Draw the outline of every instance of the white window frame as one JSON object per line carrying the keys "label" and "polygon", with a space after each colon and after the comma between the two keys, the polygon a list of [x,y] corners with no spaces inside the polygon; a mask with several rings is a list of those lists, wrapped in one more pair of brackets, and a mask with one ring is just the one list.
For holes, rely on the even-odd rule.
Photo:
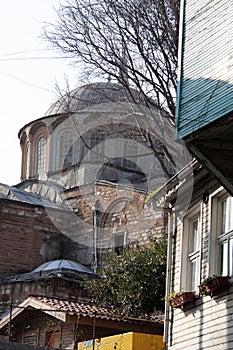
{"label": "white window frame", "polygon": [[[215,197],[215,213],[217,210],[217,218],[215,235],[217,244],[218,255],[219,261],[218,265],[218,269],[215,273],[225,276],[233,276],[233,222],[232,218],[233,198],[227,194],[223,194]],[[225,219],[224,220],[224,224],[223,226],[222,213],[222,204],[226,202],[226,206],[224,210]],[[222,228],[224,225],[224,231]]]}
{"label": "white window frame", "polygon": [[[188,247],[188,274],[190,280],[189,282],[190,290],[192,291],[196,290],[197,287],[199,283],[200,269],[200,242],[201,238],[200,229],[200,215],[199,213],[193,217],[189,219],[189,228]],[[194,266],[194,271],[193,269]],[[193,275],[194,272],[194,277]]]}
{"label": "white window frame", "polygon": [[[198,286],[200,283],[201,254],[202,223],[202,219],[200,207],[193,209],[187,216],[183,218],[183,239],[181,240],[182,244],[181,248],[182,250],[181,276],[181,285],[180,287],[186,291],[198,291]],[[194,250],[192,246],[191,237],[190,233],[192,229],[195,222],[197,222],[197,242]],[[196,263],[195,272],[195,280],[192,279],[192,267],[194,263]]]}

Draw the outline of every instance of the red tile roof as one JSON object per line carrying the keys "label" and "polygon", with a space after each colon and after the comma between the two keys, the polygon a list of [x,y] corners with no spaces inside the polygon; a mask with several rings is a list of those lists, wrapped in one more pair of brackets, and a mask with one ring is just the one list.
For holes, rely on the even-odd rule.
{"label": "red tile roof", "polygon": [[30,298],[42,303],[46,304],[47,307],[51,307],[51,310],[58,311],[62,311],[70,315],[74,315],[93,318],[94,316],[98,319],[102,319],[116,321],[126,322],[155,323],[161,323],[161,317],[157,317],[153,319],[149,319],[129,317],[125,317],[116,313],[115,309],[100,307],[90,304],[72,301],[58,298],[33,295],[30,295]]}
{"label": "red tile roof", "polygon": [[31,295],[30,297],[40,302],[45,303],[48,307],[48,305],[51,306],[51,309],[56,309],[56,311],[62,311],[66,312],[71,315],[87,316],[92,317],[96,316],[99,318],[103,318],[107,319],[112,318],[116,319],[117,318],[122,318],[118,315],[119,316],[113,314],[115,313],[110,309],[105,308],[101,307],[97,307],[93,305],[79,302],[75,302],[64,299],[56,298],[51,297],[53,298],[43,296],[39,296]]}
{"label": "red tile roof", "polygon": [[39,310],[48,314],[64,322],[77,322],[77,316],[79,320],[79,325],[85,327],[86,324],[92,324],[92,322],[96,321],[96,331],[100,332],[102,336],[117,334],[120,332],[126,332],[131,331],[143,333],[162,335],[163,333],[163,325],[160,318],[158,317],[154,319],[146,319],[130,317],[125,317],[116,313],[114,309],[93,306],[95,305],[80,302],[76,302],[65,299],[34,295],[30,295],[26,300],[12,310],[12,313],[7,315],[0,320],[0,332],[8,325],[10,316],[12,322],[21,323],[23,318],[29,318],[28,310],[35,311]]}

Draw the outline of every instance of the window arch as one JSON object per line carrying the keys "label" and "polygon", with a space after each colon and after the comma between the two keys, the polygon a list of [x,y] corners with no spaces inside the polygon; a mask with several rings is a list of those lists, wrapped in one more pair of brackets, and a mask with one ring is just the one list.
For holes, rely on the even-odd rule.
{"label": "window arch", "polygon": [[26,178],[29,178],[30,172],[30,146],[29,142],[27,142],[25,150],[25,172]]}
{"label": "window arch", "polygon": [[36,169],[37,175],[44,173],[46,169],[46,140],[44,136],[42,136],[38,139],[37,144],[37,165]]}
{"label": "window arch", "polygon": [[98,161],[102,159],[103,159],[104,149],[104,142],[106,138],[106,130],[102,129],[96,129],[91,135],[90,145],[91,155],[91,161],[94,162]]}
{"label": "window arch", "polygon": [[74,136],[72,131],[70,130],[64,130],[61,134],[59,140],[59,144],[58,163],[58,167],[61,168],[65,168],[70,166],[73,164],[74,152],[73,146],[74,140]]}
{"label": "window arch", "polygon": [[21,180],[25,180],[24,179],[29,177],[29,170],[27,173],[27,165],[29,162],[27,158],[29,157],[29,142],[28,137],[26,132],[24,131],[20,137],[20,143],[22,155],[21,162]]}

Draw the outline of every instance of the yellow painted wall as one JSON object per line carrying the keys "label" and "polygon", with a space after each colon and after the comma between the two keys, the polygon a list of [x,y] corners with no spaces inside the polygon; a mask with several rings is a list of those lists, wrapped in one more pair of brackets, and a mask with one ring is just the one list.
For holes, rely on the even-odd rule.
{"label": "yellow painted wall", "polygon": [[[163,341],[163,337],[162,336],[147,334],[129,332],[129,333],[122,334],[103,338],[95,342],[95,350],[164,350],[165,348]],[[78,350],[93,350],[92,344],[92,340],[87,342],[83,342],[79,344]]]}

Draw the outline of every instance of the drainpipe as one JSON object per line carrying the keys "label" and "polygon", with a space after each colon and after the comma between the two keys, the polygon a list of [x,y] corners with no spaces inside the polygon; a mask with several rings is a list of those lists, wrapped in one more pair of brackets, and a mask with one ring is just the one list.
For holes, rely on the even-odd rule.
{"label": "drainpipe", "polygon": [[93,207],[92,206],[93,218],[93,269],[95,273],[96,273],[98,261],[97,260],[97,247],[98,229],[97,224],[98,206],[98,200],[96,200],[96,201]]}
{"label": "drainpipe", "polygon": [[96,310],[94,311],[93,322],[92,337],[93,338],[92,341],[92,349],[95,350],[95,345],[96,329]]}
{"label": "drainpipe", "polygon": [[[168,238],[167,255],[167,259],[166,278],[166,290],[165,295],[167,295],[170,293],[171,279],[171,274],[172,252],[172,248],[173,228],[173,221],[174,223],[173,215],[173,211],[169,209],[168,226]],[[166,349],[167,349],[168,339],[169,319],[169,302],[165,301],[165,311],[164,330],[164,341]]]}

